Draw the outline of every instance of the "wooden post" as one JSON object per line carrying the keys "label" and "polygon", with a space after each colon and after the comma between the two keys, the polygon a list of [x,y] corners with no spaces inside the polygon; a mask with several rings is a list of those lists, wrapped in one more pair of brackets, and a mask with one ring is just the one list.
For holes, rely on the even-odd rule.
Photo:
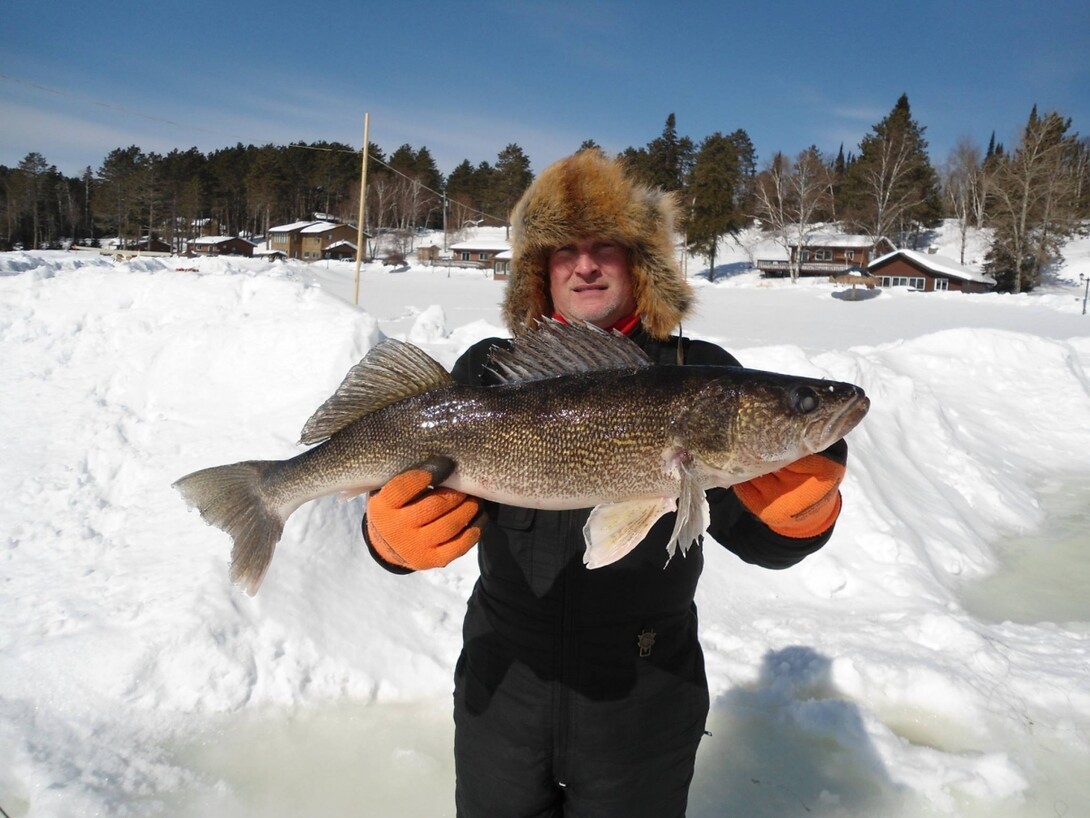
{"label": "wooden post", "polygon": [[355,271],[355,281],[354,304],[358,305],[360,279],[363,245],[367,172],[367,167],[369,144],[369,113],[365,113],[363,144],[361,167],[361,182],[360,199],[358,215],[357,245]]}

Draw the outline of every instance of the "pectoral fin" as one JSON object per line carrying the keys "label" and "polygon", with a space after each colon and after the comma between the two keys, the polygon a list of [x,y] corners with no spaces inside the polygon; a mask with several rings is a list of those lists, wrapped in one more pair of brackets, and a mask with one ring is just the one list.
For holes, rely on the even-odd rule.
{"label": "pectoral fin", "polygon": [[677,502],[678,512],[671,538],[667,546],[667,565],[680,546],[682,556],[685,556],[688,549],[706,530],[710,522],[710,510],[704,490],[698,483],[689,469],[682,473],[681,486],[681,494]]}
{"label": "pectoral fin", "polygon": [[583,530],[587,546],[584,558],[585,565],[592,569],[612,564],[626,555],[640,543],[657,520],[677,507],[676,499],[671,497],[636,500],[598,506],[592,511]]}

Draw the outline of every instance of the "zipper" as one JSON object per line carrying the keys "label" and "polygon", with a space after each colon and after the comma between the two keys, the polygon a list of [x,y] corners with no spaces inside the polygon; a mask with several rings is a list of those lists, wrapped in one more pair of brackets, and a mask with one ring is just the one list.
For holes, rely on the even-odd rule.
{"label": "zipper", "polygon": [[560,786],[565,786],[569,778],[568,760],[573,728],[572,699],[572,686],[569,682],[569,675],[577,672],[577,648],[574,636],[578,593],[578,571],[569,570],[567,566],[577,554],[583,537],[577,539],[572,536],[575,516],[573,512],[565,512],[561,529],[564,551],[561,572],[561,614],[558,626],[557,674],[554,684],[554,733],[555,737],[553,766],[555,779]]}

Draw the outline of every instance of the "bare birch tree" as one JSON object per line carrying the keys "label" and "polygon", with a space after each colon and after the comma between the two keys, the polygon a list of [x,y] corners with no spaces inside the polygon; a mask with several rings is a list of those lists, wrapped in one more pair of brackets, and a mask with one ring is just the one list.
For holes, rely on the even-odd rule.
{"label": "bare birch tree", "polygon": [[1063,242],[1072,235],[1077,226],[1077,175],[1078,137],[1067,133],[1072,121],[1052,112],[1040,118],[1034,106],[1017,148],[996,166],[989,188],[991,220],[995,235],[985,267],[997,277],[1001,287],[1016,293],[1038,286],[1046,264],[1058,255]]}
{"label": "bare birch tree", "polygon": [[832,186],[830,170],[814,146],[800,153],[794,161],[781,153],[776,153],[768,165],[757,177],[755,186],[756,218],[761,220],[763,227],[788,254],[789,273],[794,282],[799,278],[803,251],[817,227],[819,219],[826,215],[832,206],[831,194]]}

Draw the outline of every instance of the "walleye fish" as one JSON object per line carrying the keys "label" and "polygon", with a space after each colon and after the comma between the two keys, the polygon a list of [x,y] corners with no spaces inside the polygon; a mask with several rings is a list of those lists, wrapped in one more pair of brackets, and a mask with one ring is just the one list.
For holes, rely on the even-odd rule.
{"label": "walleye fish", "polygon": [[447,456],[458,465],[444,485],[487,500],[540,509],[594,508],[584,529],[587,567],[607,566],[632,550],[661,516],[678,511],[665,562],[700,538],[710,521],[705,489],[746,481],[825,448],[848,433],[867,413],[870,401],[856,385],[731,367],[657,365],[629,338],[589,326],[570,326],[549,320],[492,353],[490,366],[502,383],[482,388],[457,384],[440,364],[411,344],[388,340],[374,347],[347,375],[338,389],[304,425],[300,443],[315,447],[284,461],[249,461],[196,471],[173,483],[191,507],[234,539],[230,577],[252,596],[261,585],[287,518],[305,502],[337,491],[350,496],[380,488],[393,476],[433,455]]}

